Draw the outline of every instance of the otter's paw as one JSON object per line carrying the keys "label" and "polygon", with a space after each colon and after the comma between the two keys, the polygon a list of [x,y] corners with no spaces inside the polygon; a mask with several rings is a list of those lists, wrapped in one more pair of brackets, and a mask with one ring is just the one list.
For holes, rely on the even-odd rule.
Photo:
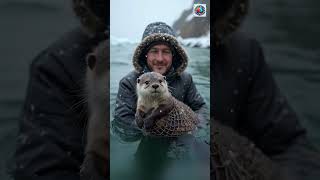
{"label": "otter's paw", "polygon": [[81,165],[80,172],[80,180],[105,180],[107,176],[107,171],[104,160],[103,160],[95,155],[93,154],[87,154],[85,157],[83,164]]}

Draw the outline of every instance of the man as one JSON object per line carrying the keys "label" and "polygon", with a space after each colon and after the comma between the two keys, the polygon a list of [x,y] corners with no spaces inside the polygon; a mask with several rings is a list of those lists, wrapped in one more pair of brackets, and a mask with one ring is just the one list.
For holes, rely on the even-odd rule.
{"label": "man", "polygon": [[213,11],[213,38],[214,36],[213,51],[214,55],[211,59],[212,64],[211,85],[212,102],[210,111],[214,118],[224,124],[232,127],[241,134],[247,137],[257,145],[266,155],[286,169],[291,179],[313,178],[320,177],[320,159],[318,150],[312,148],[306,137],[306,130],[301,126],[297,116],[281,93],[274,80],[272,74],[265,61],[262,49],[257,41],[249,38],[244,34],[237,31],[248,10],[249,0],[222,0],[214,2]]}
{"label": "man", "polygon": [[176,36],[171,27],[162,22],[156,22],[148,25],[144,31],[141,43],[137,47],[133,56],[133,63],[135,70],[126,75],[120,82],[116,103],[118,105],[115,109],[113,125],[113,130],[120,135],[123,139],[134,140],[140,136],[141,132],[135,123],[135,113],[137,100],[136,91],[136,79],[143,73],[153,71],[164,75],[174,97],[188,105],[197,113],[200,120],[205,124],[205,112],[206,107],[203,99],[198,92],[190,74],[184,71],[187,67],[188,59],[186,52],[177,41]]}
{"label": "man", "polygon": [[[22,112],[22,116],[19,123],[19,134],[15,156],[16,167],[13,173],[15,180],[37,179],[42,180],[79,180],[80,167],[83,162],[84,156],[85,138],[87,115],[87,108],[85,103],[78,103],[83,101],[83,92],[86,67],[86,57],[101,40],[108,38],[109,12],[108,1],[94,0],[73,0],[73,7],[83,26],[65,34],[63,37],[47,48],[37,56],[30,66],[30,76],[24,106]],[[106,173],[104,179],[110,176]]]}

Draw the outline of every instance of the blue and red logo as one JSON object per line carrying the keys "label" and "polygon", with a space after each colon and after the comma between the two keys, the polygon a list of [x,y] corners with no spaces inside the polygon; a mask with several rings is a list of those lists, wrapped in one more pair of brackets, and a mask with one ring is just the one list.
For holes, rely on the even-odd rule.
{"label": "blue and red logo", "polygon": [[206,15],[206,4],[194,4],[194,6],[193,11],[195,16],[198,17],[205,17]]}

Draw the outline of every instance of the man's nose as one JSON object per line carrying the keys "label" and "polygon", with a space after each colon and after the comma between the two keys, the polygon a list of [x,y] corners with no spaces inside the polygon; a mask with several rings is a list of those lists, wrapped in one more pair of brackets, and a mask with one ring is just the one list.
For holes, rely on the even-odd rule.
{"label": "man's nose", "polygon": [[151,86],[155,89],[156,89],[160,86],[158,84],[154,84]]}
{"label": "man's nose", "polygon": [[156,60],[161,61],[165,60],[164,59],[163,54],[160,50],[160,52],[158,52],[156,56]]}

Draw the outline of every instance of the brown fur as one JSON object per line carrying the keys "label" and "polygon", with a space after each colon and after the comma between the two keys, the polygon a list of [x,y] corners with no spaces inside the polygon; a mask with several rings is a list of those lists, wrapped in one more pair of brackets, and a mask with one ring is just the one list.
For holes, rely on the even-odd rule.
{"label": "brown fur", "polygon": [[[149,72],[151,73],[146,73],[140,76],[137,80],[137,90],[138,96],[137,109],[139,109],[145,112],[152,108],[157,108],[161,104],[166,104],[167,99],[171,96],[168,90],[167,81],[166,83],[165,77],[158,73],[154,72]],[[153,97],[152,93],[155,89],[151,87],[154,85],[158,85],[157,92],[159,93],[154,96]],[[146,81],[150,82],[148,83],[150,84],[146,84]]]}
{"label": "brown fur", "polygon": [[[136,115],[136,121],[137,125],[141,128],[144,126],[148,128],[153,125],[155,117],[160,117],[168,113],[172,107],[172,103],[170,103],[170,96],[165,78],[165,77],[158,73],[152,72],[151,73],[147,73],[140,76],[137,80],[137,89],[138,97]],[[152,92],[156,90],[151,86],[155,85],[159,86],[157,87],[158,94],[153,95]],[[162,111],[154,111],[157,109],[162,109]],[[145,84],[148,80],[149,84]]]}
{"label": "brown fur", "polygon": [[[142,74],[137,80],[137,90],[138,98],[136,114],[136,122],[139,128],[143,129],[143,130],[146,135],[157,136],[163,136],[168,137],[179,136],[186,133],[193,131],[196,127],[198,120],[196,115],[191,108],[176,99],[169,93],[167,83],[162,75],[158,73],[154,72]],[[159,87],[155,89],[153,86],[155,85]],[[159,93],[154,93],[156,91]]]}

